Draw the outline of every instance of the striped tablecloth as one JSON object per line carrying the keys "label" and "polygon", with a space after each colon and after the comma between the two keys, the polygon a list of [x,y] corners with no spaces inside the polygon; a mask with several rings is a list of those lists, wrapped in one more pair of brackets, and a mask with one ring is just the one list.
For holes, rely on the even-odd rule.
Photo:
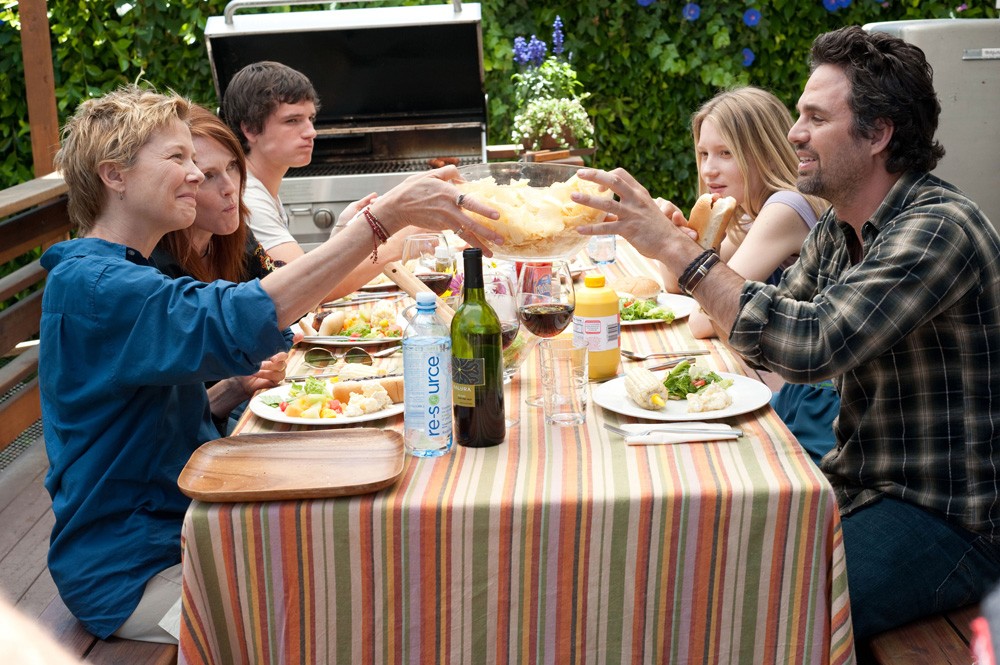
{"label": "striped tablecloth", "polygon": [[[590,404],[585,425],[571,429],[545,425],[540,410],[524,405],[525,395],[540,391],[538,359],[534,357],[524,364],[505,398],[521,417],[503,445],[487,449],[456,448],[437,461],[407,457],[402,478],[394,487],[371,495],[323,500],[222,504],[193,502],[184,522],[184,597],[179,663],[240,663],[851,663],[855,660],[841,528],[831,488],[769,407],[724,420],[746,432],[738,441],[629,448],[600,424],[634,421]],[[692,340],[683,321],[673,324],[624,328],[623,346],[637,351],[707,347],[713,352],[698,363],[723,371],[743,374],[739,361],[721,343]],[[649,264],[619,240],[618,263],[601,268],[610,275],[652,273]],[[251,416],[241,422],[242,433],[290,429]],[[401,429],[401,416],[367,425]]]}

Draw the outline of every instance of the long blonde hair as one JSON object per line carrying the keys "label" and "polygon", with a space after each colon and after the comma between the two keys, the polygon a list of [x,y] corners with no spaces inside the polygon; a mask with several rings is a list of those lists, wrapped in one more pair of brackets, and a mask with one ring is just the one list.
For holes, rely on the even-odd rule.
{"label": "long blonde hair", "polygon": [[[745,236],[750,222],[757,217],[767,199],[777,191],[795,190],[798,159],[786,135],[793,124],[792,116],[786,107],[771,93],[759,88],[750,86],[721,92],[704,104],[692,117],[692,129],[699,175],[699,195],[709,192],[701,173],[701,158],[697,150],[702,126],[707,119],[711,119],[720,136],[734,157],[745,184],[745,203],[737,208],[726,234],[734,243],[739,244]],[[829,205],[824,199],[803,194],[818,217]],[[750,172],[757,172],[762,186],[759,191],[750,192]]]}

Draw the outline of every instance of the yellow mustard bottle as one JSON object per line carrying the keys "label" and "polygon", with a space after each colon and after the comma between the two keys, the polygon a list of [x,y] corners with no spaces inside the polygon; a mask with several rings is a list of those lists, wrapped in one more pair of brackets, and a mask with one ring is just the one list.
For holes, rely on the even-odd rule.
{"label": "yellow mustard bottle", "polygon": [[590,379],[606,379],[613,378],[617,375],[620,362],[620,327],[619,300],[615,291],[605,285],[605,276],[599,273],[586,275],[584,288],[577,291],[573,323],[574,340],[588,345],[588,362]]}

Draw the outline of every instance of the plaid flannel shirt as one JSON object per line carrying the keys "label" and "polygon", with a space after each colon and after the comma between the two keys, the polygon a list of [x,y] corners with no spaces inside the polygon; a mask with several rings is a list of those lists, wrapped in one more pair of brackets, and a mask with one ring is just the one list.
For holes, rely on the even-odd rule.
{"label": "plaid flannel shirt", "polygon": [[828,210],[804,243],[799,261],[786,271],[778,287],[747,281],[741,293],[741,306],[729,343],[750,361],[798,384],[832,378],[841,396],[841,413],[834,427],[838,443],[820,464],[836,492],[843,516],[887,494],[928,509],[965,528],[992,538],[1000,535],[1000,236],[979,208],[953,186],[929,174],[904,173],[862,229],[862,261],[852,265],[850,248],[859,242],[853,229]]}

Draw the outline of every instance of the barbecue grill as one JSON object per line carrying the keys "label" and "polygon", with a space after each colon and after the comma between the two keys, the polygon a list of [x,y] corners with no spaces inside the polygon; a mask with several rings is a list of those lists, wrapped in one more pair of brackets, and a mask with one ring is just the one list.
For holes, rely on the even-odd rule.
{"label": "barbecue grill", "polygon": [[245,65],[264,60],[276,61],[303,72],[312,82],[321,100],[311,165],[288,171],[279,193],[290,219],[290,231],[306,250],[325,240],[344,206],[374,191],[382,194],[412,174],[430,169],[429,160],[441,157],[456,158],[460,165],[485,162],[487,129],[480,5],[454,0],[449,4],[237,15],[237,10],[274,5],[307,4],[299,0],[232,0],[221,16],[208,18],[205,35],[216,90],[220,101],[230,80]]}

